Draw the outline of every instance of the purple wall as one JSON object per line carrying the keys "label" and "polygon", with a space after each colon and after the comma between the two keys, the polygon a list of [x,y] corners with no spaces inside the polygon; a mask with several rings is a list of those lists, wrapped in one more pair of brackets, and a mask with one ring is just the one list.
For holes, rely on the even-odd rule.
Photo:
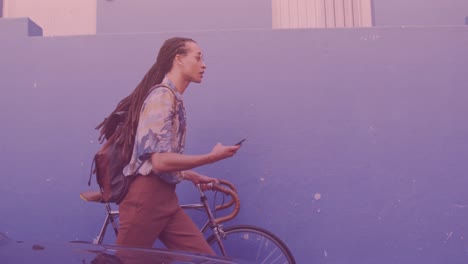
{"label": "purple wall", "polygon": [[271,28],[272,21],[271,6],[271,0],[238,0],[234,1],[230,0],[173,0],[169,1],[161,0],[97,0],[97,34],[110,33],[129,33],[152,32],[185,31],[201,30]]}
{"label": "purple wall", "polygon": [[[238,186],[243,203],[237,222],[259,225],[274,232],[288,244],[300,263],[463,263],[467,262],[468,214],[467,172],[468,168],[467,82],[468,27],[344,29],[340,30],[267,30],[195,31],[178,35],[196,38],[206,54],[207,72],[203,85],[192,85],[184,96],[189,117],[188,153],[206,153],[217,140],[229,145],[247,136],[247,141],[236,157],[198,170],[203,173],[228,179]],[[83,203],[78,196],[79,192],[88,189],[86,184],[92,156],[98,147],[95,127],[120,99],[132,90],[152,63],[162,42],[174,33],[160,33],[56,37],[14,37],[2,30],[0,36],[0,123],[2,128],[0,146],[0,168],[3,174],[0,189],[0,231],[18,240],[50,240],[54,241],[89,240],[96,234],[103,216],[101,206]],[[197,193],[185,182],[179,189],[182,202],[193,202]]]}
{"label": "purple wall", "polygon": [[445,25],[464,25],[465,17],[468,16],[468,1],[464,0],[394,0],[390,1],[386,0],[373,0],[374,16],[375,26],[422,26]]}

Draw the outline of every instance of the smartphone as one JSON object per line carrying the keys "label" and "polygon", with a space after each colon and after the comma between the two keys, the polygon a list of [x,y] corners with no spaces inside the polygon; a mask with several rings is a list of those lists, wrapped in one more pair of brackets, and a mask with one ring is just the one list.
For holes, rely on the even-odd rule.
{"label": "smartphone", "polygon": [[243,139],[234,145],[238,146],[236,145],[241,145],[246,139]]}

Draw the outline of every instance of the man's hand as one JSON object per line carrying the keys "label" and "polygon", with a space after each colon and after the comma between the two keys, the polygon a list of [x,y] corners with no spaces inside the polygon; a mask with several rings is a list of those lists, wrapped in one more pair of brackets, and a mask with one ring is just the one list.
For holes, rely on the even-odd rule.
{"label": "man's hand", "polygon": [[214,159],[214,161],[218,161],[227,158],[232,157],[237,151],[240,147],[240,145],[230,146],[225,146],[220,143],[217,143],[213,148],[211,152],[210,153]]}
{"label": "man's hand", "polygon": [[219,181],[218,179],[209,177],[198,173],[193,171],[185,171],[183,172],[184,176],[184,179],[192,181],[194,185],[200,184],[200,186],[203,191],[211,189],[210,185],[207,184],[212,183],[219,183]]}

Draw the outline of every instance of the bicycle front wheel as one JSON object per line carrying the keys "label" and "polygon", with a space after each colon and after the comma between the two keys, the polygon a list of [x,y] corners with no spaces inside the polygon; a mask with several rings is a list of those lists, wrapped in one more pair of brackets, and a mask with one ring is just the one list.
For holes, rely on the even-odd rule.
{"label": "bicycle front wheel", "polygon": [[[260,227],[245,225],[235,226],[224,228],[225,238],[221,238],[222,242],[226,251],[227,256],[235,259],[251,261],[254,263],[266,263],[270,264],[277,263],[285,263],[294,264],[295,262],[293,256],[285,243],[272,233]],[[222,255],[222,253],[217,242],[215,235],[213,233],[207,240],[208,244],[212,247],[216,254]]]}

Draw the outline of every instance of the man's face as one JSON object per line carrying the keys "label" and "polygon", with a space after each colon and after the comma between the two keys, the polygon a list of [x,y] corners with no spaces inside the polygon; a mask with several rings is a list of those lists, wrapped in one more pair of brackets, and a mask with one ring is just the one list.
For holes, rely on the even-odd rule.
{"label": "man's face", "polygon": [[192,42],[186,42],[185,45],[187,49],[187,54],[182,56],[181,57],[182,66],[181,67],[182,72],[187,80],[190,82],[201,83],[206,67],[206,65],[203,60],[202,56],[202,52],[200,48],[196,43]]}

